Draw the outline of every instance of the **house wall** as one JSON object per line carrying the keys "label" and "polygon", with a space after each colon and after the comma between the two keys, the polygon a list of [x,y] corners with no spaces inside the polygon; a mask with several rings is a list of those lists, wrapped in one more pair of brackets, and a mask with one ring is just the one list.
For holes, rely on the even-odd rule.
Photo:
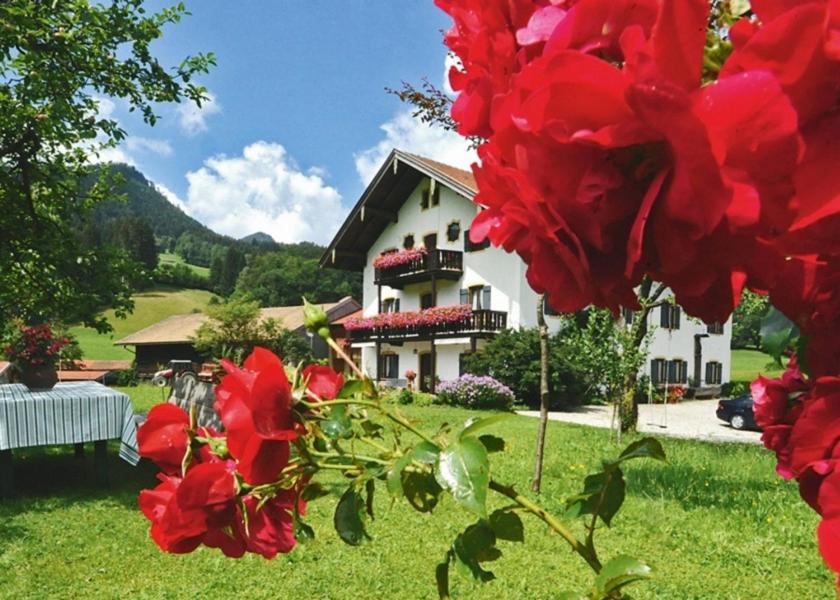
{"label": "house wall", "polygon": [[[447,381],[459,378],[459,356],[470,352],[470,344],[468,339],[462,338],[454,338],[443,340],[437,340],[435,345],[436,353],[436,367],[437,376],[440,381]],[[405,372],[410,369],[419,375],[421,355],[431,351],[431,341],[423,342],[407,342],[401,345],[382,344],[382,354],[396,354],[398,358],[398,370],[399,378],[392,384],[405,386]],[[373,343],[358,344],[362,350],[362,367],[369,376],[373,377],[376,372],[376,351]],[[481,349],[486,342],[482,340],[477,340],[477,349]]]}
{"label": "house wall", "polygon": [[[661,327],[661,307],[656,307],[648,316],[648,325],[652,335],[646,364],[641,367],[641,374],[651,376],[651,361],[659,358],[669,360],[680,359],[687,362],[687,372],[689,380],[694,376],[694,335],[707,333],[707,325],[688,316],[683,311],[680,318],[680,329],[671,330]],[[732,322],[730,318],[724,325],[722,334],[711,334],[701,340],[702,356],[700,373],[703,385],[705,382],[706,362],[713,361],[722,363],[722,383],[730,382],[731,374],[731,350]]]}

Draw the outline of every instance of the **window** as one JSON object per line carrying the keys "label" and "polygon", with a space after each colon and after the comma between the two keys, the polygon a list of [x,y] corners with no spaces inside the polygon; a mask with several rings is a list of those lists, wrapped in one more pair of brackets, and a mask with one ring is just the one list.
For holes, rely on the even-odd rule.
{"label": "window", "polygon": [[485,238],[482,242],[476,243],[471,243],[469,236],[469,230],[465,230],[464,235],[464,248],[465,252],[473,252],[482,250],[487,248],[490,246],[490,242],[489,238]]}
{"label": "window", "polygon": [[380,356],[379,375],[379,379],[399,379],[399,356],[396,354],[383,354]]}
{"label": "window", "polygon": [[448,225],[446,230],[447,234],[447,239],[449,242],[453,242],[457,241],[460,235],[460,224],[456,221],[454,221]]}
{"label": "window", "polygon": [[420,305],[421,309],[431,308],[431,307],[435,306],[434,295],[433,293],[429,292],[421,295],[420,300]]}
{"label": "window", "polygon": [[425,210],[431,207],[439,206],[440,202],[440,186],[436,185],[434,181],[430,181],[430,187],[424,190],[421,195],[421,210]]}
{"label": "window", "polygon": [[683,384],[687,383],[687,362],[680,359],[675,359],[668,362],[667,382],[670,384]]}
{"label": "window", "polygon": [[722,323],[715,322],[707,325],[707,331],[709,334],[722,335],[724,332],[724,327]]}
{"label": "window", "polygon": [[427,250],[433,250],[437,248],[437,233],[434,233],[423,236],[423,243]]}
{"label": "window", "polygon": [[707,385],[718,385],[722,383],[722,364],[715,361],[711,361],[706,363],[705,381]]}
{"label": "window", "polygon": [[473,310],[489,310],[491,306],[491,286],[473,286],[469,288],[461,290],[461,304],[469,304]]}
{"label": "window", "polygon": [[404,237],[403,244],[403,248],[406,249],[414,248],[415,242],[413,234],[409,234]]}
{"label": "window", "polygon": [[659,358],[651,361],[650,379],[653,384],[663,384],[666,380],[666,360]]}
{"label": "window", "polygon": [[661,318],[660,323],[661,327],[671,330],[678,330],[680,327],[680,315],[681,311],[680,307],[670,304],[665,304],[661,306]]}
{"label": "window", "polygon": [[633,325],[633,320],[636,312],[629,308],[621,307],[621,313],[626,325],[629,326]]}
{"label": "window", "polygon": [[399,312],[400,300],[397,298],[390,298],[382,300],[382,313],[394,313]]}

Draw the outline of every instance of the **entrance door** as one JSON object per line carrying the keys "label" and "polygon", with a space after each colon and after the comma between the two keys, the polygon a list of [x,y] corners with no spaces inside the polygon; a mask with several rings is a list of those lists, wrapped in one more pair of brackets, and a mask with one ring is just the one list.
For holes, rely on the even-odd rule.
{"label": "entrance door", "polygon": [[429,392],[430,388],[432,366],[431,361],[431,353],[427,352],[419,354],[419,389],[423,392]]}

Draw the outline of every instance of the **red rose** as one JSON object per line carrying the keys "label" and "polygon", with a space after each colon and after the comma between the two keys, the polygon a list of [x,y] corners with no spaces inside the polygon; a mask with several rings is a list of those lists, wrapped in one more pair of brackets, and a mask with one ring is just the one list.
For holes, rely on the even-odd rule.
{"label": "red rose", "polygon": [[236,494],[234,477],[229,466],[220,462],[196,465],[188,470],[183,479],[162,475],[158,476],[162,483],[152,490],[141,490],[139,501],[142,512],[152,522],[151,533],[153,539],[163,551],[176,553],[190,552],[200,545],[208,533],[213,532],[211,541],[217,540],[219,530],[231,528],[236,515]]}
{"label": "red rose", "polygon": [[280,359],[269,350],[257,347],[244,363],[244,368],[240,369],[227,360],[221,362],[227,373],[216,390],[216,407],[226,431],[228,450],[237,463],[238,470],[249,484],[256,485],[275,481],[283,468],[287,465],[290,451],[289,441],[298,438],[294,429],[291,412],[292,400],[291,389]]}
{"label": "red rose", "polygon": [[306,383],[307,389],[323,400],[332,400],[336,398],[344,385],[344,380],[343,375],[326,366],[318,365],[309,365],[302,372],[303,379]]}
{"label": "red rose", "polygon": [[278,553],[289,553],[297,543],[294,534],[292,511],[294,506],[295,490],[281,490],[278,494],[257,510],[258,500],[250,495],[244,497],[243,502],[246,507],[248,514],[249,535],[247,541],[248,551],[260,554],[267,559],[272,559]]}
{"label": "red rose", "polygon": [[165,403],[154,406],[150,411],[145,422],[138,428],[137,439],[140,456],[153,460],[165,472],[169,474],[179,474],[189,441],[187,430],[189,426],[189,416],[180,408],[172,404]]}

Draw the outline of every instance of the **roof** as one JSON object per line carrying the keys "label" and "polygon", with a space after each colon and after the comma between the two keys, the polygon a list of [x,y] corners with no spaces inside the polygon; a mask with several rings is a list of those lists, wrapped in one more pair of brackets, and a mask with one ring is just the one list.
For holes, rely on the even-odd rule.
{"label": "roof", "polygon": [[424,157],[394,149],[385,161],[349,214],[320,260],[320,266],[348,270],[362,270],[366,263],[366,253],[389,223],[396,221],[397,213],[410,194],[424,178],[428,177],[471,200],[478,191],[474,177],[470,172]]}
{"label": "roof", "polygon": [[331,323],[333,325],[343,325],[349,320],[363,316],[363,308],[353,312],[341,318],[336,320]]}
{"label": "roof", "polygon": [[[200,325],[209,319],[204,313],[191,313],[182,315],[175,315],[161,321],[116,341],[114,345],[135,345],[190,344]],[[294,331],[302,328],[304,324],[303,305],[297,306],[260,308],[261,320],[272,318],[282,322],[283,327]],[[320,304],[331,320],[340,318],[351,312],[358,310],[361,306],[356,300],[350,297],[346,297],[337,302]]]}
{"label": "roof", "polygon": [[127,370],[131,368],[131,360],[90,360],[86,359],[84,360],[76,361],[75,365],[77,370],[88,371],[112,371]]}

